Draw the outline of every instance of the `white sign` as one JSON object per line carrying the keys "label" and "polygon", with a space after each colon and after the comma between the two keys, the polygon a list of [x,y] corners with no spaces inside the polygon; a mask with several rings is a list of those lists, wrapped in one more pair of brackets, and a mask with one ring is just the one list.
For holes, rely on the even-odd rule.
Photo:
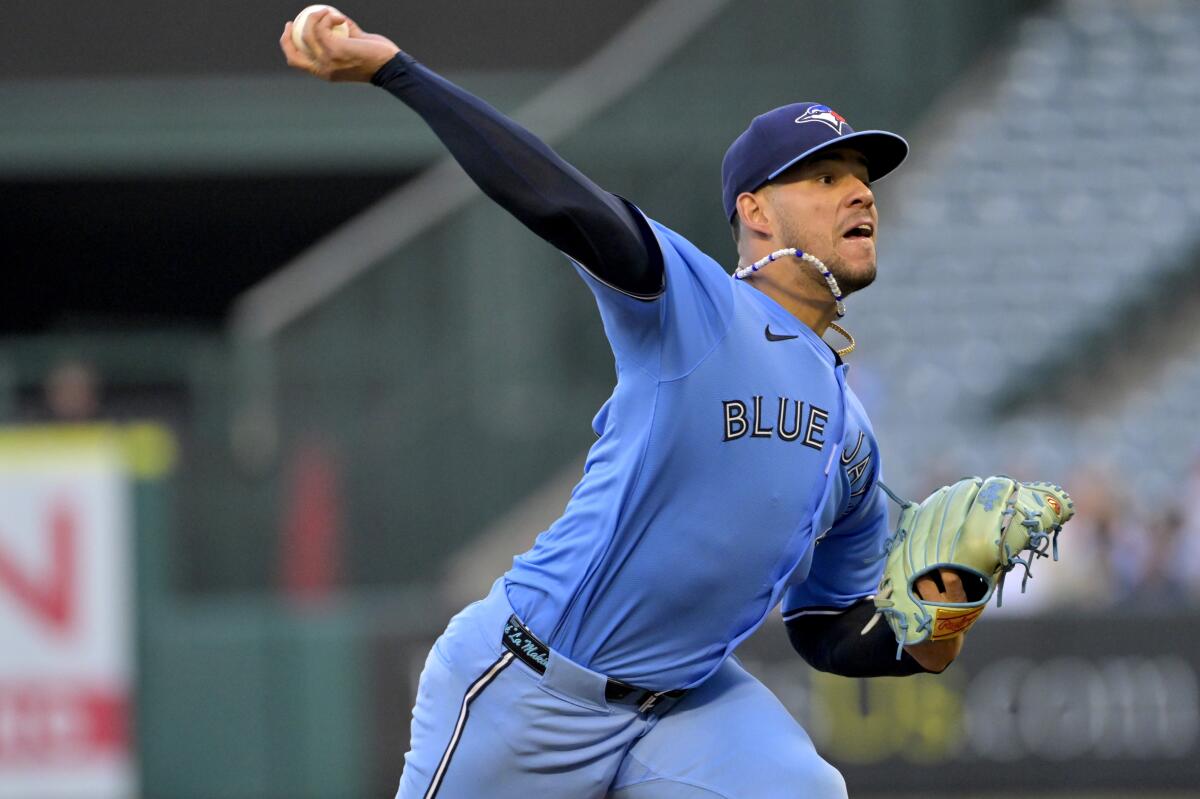
{"label": "white sign", "polygon": [[132,737],[132,691],[134,671],[131,481],[117,436],[46,429],[0,432],[0,799],[117,799],[137,793]]}

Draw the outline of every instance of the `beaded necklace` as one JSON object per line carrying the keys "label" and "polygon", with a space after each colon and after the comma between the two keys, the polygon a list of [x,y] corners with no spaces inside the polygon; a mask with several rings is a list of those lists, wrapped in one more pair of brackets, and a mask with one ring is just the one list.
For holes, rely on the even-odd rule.
{"label": "beaded necklace", "polygon": [[[734,277],[740,280],[748,277],[768,264],[783,256],[794,256],[815,266],[825,280],[835,300],[836,306],[836,313],[839,319],[845,316],[845,307],[842,301],[842,294],[835,277],[821,260],[810,254],[795,248],[785,248],[773,252],[753,263],[735,270]],[[854,350],[856,342],[853,336],[841,326],[831,321],[828,326],[848,340],[848,345],[836,351],[839,357],[844,357]]]}

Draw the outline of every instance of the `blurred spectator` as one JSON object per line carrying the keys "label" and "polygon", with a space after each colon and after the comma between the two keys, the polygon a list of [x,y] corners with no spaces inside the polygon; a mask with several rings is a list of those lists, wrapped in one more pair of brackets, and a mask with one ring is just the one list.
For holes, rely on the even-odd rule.
{"label": "blurred spectator", "polygon": [[43,396],[46,408],[52,420],[66,422],[82,422],[94,420],[100,412],[100,380],[96,368],[91,364],[79,359],[72,358],[61,361],[52,368],[46,378],[43,387]]}
{"label": "blurred spectator", "polygon": [[1137,551],[1138,558],[1130,558],[1133,570],[1128,599],[1130,606],[1142,609],[1165,610],[1181,607],[1187,599],[1186,587],[1176,566],[1182,540],[1183,516],[1178,508],[1169,507],[1154,516],[1146,527]]}
{"label": "blurred spectator", "polygon": [[1179,543],[1175,568],[1177,579],[1188,588],[1190,604],[1200,605],[1200,455],[1194,460],[1190,478],[1183,482],[1180,497],[1180,522]]}
{"label": "blurred spectator", "polygon": [[1065,482],[1077,505],[1077,516],[1064,528],[1059,544],[1061,559],[1057,564],[1036,563],[1034,569],[1035,578],[1026,594],[1019,593],[1023,569],[1013,570],[1004,591],[1003,612],[1037,613],[1055,606],[1070,606],[1085,610],[1132,609],[1166,611],[1200,604],[1200,460],[1174,503],[1163,507],[1139,508],[1119,490],[1123,483],[1112,466],[1093,465],[1076,472]]}
{"label": "blurred spectator", "polygon": [[1077,515],[1065,527],[1059,538],[1060,561],[1054,563],[1040,559],[1033,567],[1034,578],[1030,580],[1026,593],[1021,593],[1020,586],[1025,571],[1019,567],[1011,572],[1005,585],[1002,612],[1036,613],[1054,606],[1074,606],[1084,610],[1108,609],[1119,597],[1128,594],[1131,578],[1116,567],[1126,559],[1117,538],[1125,525],[1121,516],[1122,502],[1111,470],[1106,466],[1096,465],[1077,471],[1064,483],[1076,503]]}

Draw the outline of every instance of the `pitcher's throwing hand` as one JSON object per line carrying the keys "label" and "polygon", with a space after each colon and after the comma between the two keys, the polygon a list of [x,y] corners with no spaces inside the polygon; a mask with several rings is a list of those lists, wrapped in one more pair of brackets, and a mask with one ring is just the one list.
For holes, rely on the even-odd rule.
{"label": "pitcher's throwing hand", "polygon": [[[374,74],[401,50],[396,44],[384,36],[364,32],[352,19],[333,9],[322,9],[312,13],[307,19],[300,38],[304,45],[304,49],[297,48],[293,41],[293,21],[286,22],[279,44],[290,66],[325,80],[336,82],[369,82]],[[349,30],[349,36],[338,36],[333,31],[334,26],[345,23]]]}

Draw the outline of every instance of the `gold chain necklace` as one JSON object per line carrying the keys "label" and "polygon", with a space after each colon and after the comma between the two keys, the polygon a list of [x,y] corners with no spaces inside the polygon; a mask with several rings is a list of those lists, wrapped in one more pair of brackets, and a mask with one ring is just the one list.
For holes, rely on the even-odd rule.
{"label": "gold chain necklace", "polygon": [[828,326],[838,333],[846,339],[848,343],[845,347],[835,350],[838,356],[843,358],[852,352],[856,346],[856,340],[850,332],[838,324],[831,321]]}

